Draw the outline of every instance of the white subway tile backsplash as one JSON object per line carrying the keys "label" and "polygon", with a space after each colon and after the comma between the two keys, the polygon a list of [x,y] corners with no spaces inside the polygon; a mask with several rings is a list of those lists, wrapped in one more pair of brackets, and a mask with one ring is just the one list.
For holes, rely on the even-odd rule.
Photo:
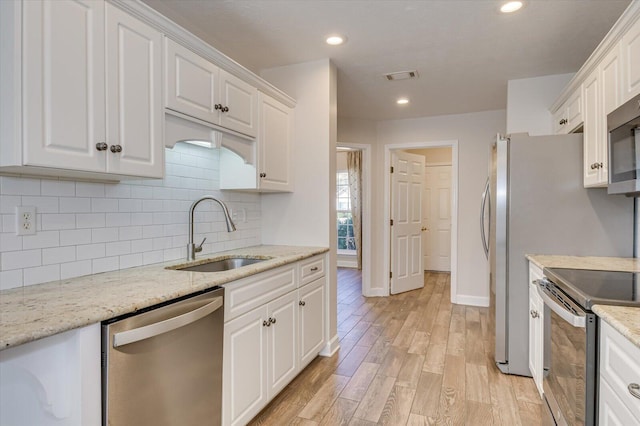
{"label": "white subway tile backsplash", "polygon": [[55,263],[54,265],[50,265],[32,268],[27,268],[23,270],[23,278],[25,286],[31,285],[48,281],[55,281],[60,279],[60,265]]}
{"label": "white subway tile backsplash", "polygon": [[17,270],[0,271],[0,290],[4,290],[21,287],[23,286],[23,269],[15,269]]}
{"label": "white subway tile backsplash", "polygon": [[33,235],[28,235],[23,237],[23,248],[24,250],[41,248],[56,247],[60,246],[60,235],[59,231],[41,231]]}
{"label": "white subway tile backsplash", "polygon": [[65,247],[47,248],[42,250],[42,265],[59,264],[74,261],[76,260],[76,247],[72,246],[67,246]]}
{"label": "white subway tile backsplash", "polygon": [[65,279],[92,274],[92,260],[83,260],[74,262],[64,263],[60,265],[60,279],[64,280]]}
{"label": "white subway tile backsplash", "polygon": [[[197,208],[194,227],[196,244],[207,237],[200,257],[230,248],[260,244],[260,195],[219,191],[218,162],[218,151],[179,143],[173,150],[167,149],[165,154],[166,176],[161,180],[129,180],[118,183],[81,182],[44,178],[0,177],[0,289],[10,288],[160,262],[185,260],[188,237],[188,211],[193,201],[205,195],[213,195],[226,201],[232,209],[247,209],[247,223],[237,223],[239,230],[232,234],[227,233],[222,213],[217,203],[203,202]],[[38,232],[32,236],[15,236],[15,206],[32,205],[37,207]]]}

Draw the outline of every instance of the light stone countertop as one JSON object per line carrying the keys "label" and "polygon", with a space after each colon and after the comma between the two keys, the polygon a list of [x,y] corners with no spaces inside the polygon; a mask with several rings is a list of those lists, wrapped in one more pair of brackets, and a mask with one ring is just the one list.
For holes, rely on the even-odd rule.
{"label": "light stone countertop", "polygon": [[[636,258],[590,257],[543,255],[527,255],[526,258],[541,268],[548,267],[578,269],[602,270],[631,272],[640,272],[640,259]],[[630,307],[606,305],[594,305],[592,309],[601,319],[605,321],[622,334],[634,344],[640,348],[640,308],[636,307]]]}
{"label": "light stone countertop", "polygon": [[245,277],[327,252],[329,248],[286,246],[256,246],[205,255],[195,263],[204,263],[206,259],[224,257],[263,257],[269,259],[262,262],[223,272],[193,272],[170,270],[164,268],[179,265],[184,262],[174,261],[57,281],[7,290],[0,291],[0,350],[109,319]]}

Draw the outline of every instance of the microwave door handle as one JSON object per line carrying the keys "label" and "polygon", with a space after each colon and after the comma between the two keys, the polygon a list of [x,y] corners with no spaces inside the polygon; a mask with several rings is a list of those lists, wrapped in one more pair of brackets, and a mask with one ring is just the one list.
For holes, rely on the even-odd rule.
{"label": "microwave door handle", "polygon": [[577,315],[570,311],[558,301],[554,295],[541,285],[541,280],[537,280],[533,282],[537,285],[538,291],[546,306],[547,306],[564,320],[574,327],[581,328],[586,328],[586,315]]}

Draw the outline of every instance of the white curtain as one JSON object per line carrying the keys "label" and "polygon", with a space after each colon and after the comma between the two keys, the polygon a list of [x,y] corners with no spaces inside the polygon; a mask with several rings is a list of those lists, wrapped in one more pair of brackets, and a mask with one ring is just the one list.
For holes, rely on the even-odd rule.
{"label": "white curtain", "polygon": [[358,269],[362,269],[362,248],[361,250],[362,240],[361,226],[362,218],[362,151],[347,151],[347,157],[348,179],[350,196],[350,200],[352,217]]}

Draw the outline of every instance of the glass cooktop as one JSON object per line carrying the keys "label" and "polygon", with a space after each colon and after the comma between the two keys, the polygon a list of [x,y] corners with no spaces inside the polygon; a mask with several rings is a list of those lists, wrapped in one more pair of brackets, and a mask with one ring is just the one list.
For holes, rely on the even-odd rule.
{"label": "glass cooktop", "polygon": [[590,310],[592,305],[597,304],[635,306],[640,306],[640,273],[612,271],[586,270],[558,268],[545,268],[544,273],[547,278],[584,308]]}

